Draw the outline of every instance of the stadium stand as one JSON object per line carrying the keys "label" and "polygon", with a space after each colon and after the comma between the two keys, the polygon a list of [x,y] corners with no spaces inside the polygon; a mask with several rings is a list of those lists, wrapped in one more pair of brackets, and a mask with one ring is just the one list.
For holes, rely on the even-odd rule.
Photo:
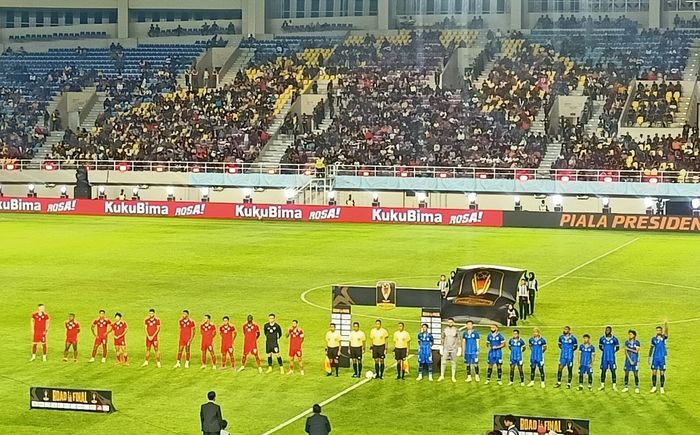
{"label": "stadium stand", "polygon": [[[184,89],[155,96],[153,102],[131,100],[131,108],[101,119],[95,132],[66,132],[63,142],[54,147],[49,158],[74,160],[78,159],[225,162],[245,163],[255,161],[270,135],[268,129],[285,104],[296,99],[311,83],[310,79],[318,74],[319,58],[330,55],[329,42],[326,38],[306,38],[287,37],[270,40],[247,39],[241,46],[254,51],[254,56],[248,68],[238,73],[234,81],[217,88]],[[155,84],[163,87],[163,80]]]}

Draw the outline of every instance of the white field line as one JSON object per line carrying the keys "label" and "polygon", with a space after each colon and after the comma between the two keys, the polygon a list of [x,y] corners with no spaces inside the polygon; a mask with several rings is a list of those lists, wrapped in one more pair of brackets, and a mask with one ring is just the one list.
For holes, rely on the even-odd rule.
{"label": "white field line", "polygon": [[[374,379],[365,378],[360,381],[343,390],[319,403],[320,406],[322,407],[334,401],[356,389],[369,382]],[[312,409],[310,408],[283,422],[271,429],[263,433],[263,435],[270,435],[280,430],[312,413]],[[396,367],[397,363],[395,363],[387,367],[391,369]],[[409,355],[407,359],[411,359],[412,355]]]}
{"label": "white field line", "polygon": [[559,275],[539,286],[539,288],[543,288],[554,283],[591,264],[616,252],[634,243],[641,238],[637,237],[592,259],[585,262],[560,275]]}

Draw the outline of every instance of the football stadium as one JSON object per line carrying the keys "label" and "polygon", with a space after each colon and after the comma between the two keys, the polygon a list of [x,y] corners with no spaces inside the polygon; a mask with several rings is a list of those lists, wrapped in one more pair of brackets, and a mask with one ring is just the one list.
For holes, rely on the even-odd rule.
{"label": "football stadium", "polygon": [[0,0],[0,294],[4,302],[0,330],[0,434],[421,434],[578,435],[695,433],[700,425],[700,388],[697,383],[700,276],[700,4],[684,0],[212,0],[203,4],[158,0]]}

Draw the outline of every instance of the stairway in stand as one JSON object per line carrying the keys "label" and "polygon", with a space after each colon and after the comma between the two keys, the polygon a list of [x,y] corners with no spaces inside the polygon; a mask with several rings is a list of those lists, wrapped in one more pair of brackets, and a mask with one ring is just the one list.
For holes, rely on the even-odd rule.
{"label": "stairway in stand", "polygon": [[561,152],[561,143],[559,142],[553,141],[548,144],[547,151],[541,162],[537,170],[536,175],[538,179],[547,179],[551,178],[551,172],[550,172],[552,164],[557,160]]}

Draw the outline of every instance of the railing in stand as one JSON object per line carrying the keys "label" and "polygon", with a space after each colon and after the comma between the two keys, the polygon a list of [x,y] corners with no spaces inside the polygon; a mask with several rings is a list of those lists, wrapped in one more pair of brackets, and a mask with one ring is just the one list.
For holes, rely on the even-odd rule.
{"label": "railing in stand", "polygon": [[[598,182],[696,183],[700,183],[700,172],[684,171],[579,169],[556,169],[538,172],[537,168],[458,167],[414,166],[332,165],[326,167],[326,177],[333,178],[340,176],[369,177],[464,179],[501,179],[525,182],[537,179],[554,180],[561,182],[577,181]],[[235,163],[225,162],[177,162],[155,161],[110,161],[102,160],[50,161],[36,162],[29,160],[10,161],[0,161],[0,171],[6,172],[28,170],[58,171],[63,170],[73,171],[80,167],[86,167],[90,170],[129,172],[153,172],[157,173],[174,172],[232,174],[298,175],[316,177],[314,163],[302,164]]]}

